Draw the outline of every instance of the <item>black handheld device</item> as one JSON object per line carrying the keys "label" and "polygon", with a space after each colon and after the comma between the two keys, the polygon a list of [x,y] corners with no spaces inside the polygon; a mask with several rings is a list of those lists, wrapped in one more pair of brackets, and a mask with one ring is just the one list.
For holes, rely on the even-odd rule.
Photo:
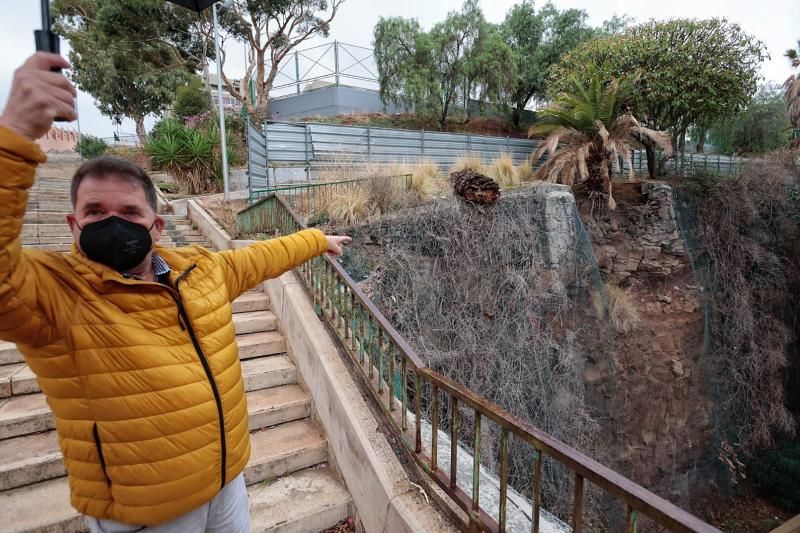
{"label": "black handheld device", "polygon": [[[48,52],[56,54],[60,54],[60,38],[52,30],[52,20],[50,16],[50,9],[49,0],[41,0],[42,29],[34,31],[36,50]],[[58,122],[67,122],[67,119],[58,116],[55,120]],[[50,69],[54,72],[61,73],[63,69],[56,67]]]}

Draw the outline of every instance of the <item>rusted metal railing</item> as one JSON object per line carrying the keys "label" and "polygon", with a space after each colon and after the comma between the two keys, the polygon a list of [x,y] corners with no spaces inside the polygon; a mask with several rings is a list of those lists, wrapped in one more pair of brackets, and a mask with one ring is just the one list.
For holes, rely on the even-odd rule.
{"label": "rusted metal railing", "polygon": [[[468,516],[469,523],[464,526],[471,531],[506,532],[510,440],[513,436],[533,448],[532,532],[539,533],[542,498],[542,462],[547,457],[566,467],[573,475],[572,529],[577,533],[583,530],[583,507],[587,484],[592,484],[621,502],[625,509],[625,530],[635,533],[639,517],[646,517],[673,531],[710,533],[718,530],[599,463],[575,450],[461,385],[427,367],[413,350],[337,262],[325,256],[310,261],[297,269],[314,301],[318,315],[330,325],[383,413],[394,435],[421,468]],[[484,419],[492,422],[500,428],[500,495],[496,521],[480,504],[481,427]],[[273,229],[283,235],[305,228],[300,218],[282,197],[272,195],[241,213],[251,223],[257,220],[266,226],[248,228],[254,233]],[[472,437],[473,469],[471,495],[458,486],[456,467],[461,413],[465,408],[473,411]],[[439,466],[437,434],[441,424],[439,407],[443,397],[449,406],[450,446],[449,473]],[[430,444],[423,443],[421,394],[423,388],[430,390],[432,436]],[[247,210],[260,210],[267,214],[260,218]]]}

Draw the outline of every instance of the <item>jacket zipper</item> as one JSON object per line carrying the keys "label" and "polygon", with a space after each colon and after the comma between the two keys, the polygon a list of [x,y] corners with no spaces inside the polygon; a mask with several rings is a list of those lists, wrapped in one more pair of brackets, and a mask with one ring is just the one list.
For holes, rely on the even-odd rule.
{"label": "jacket zipper", "polygon": [[175,281],[175,294],[172,295],[178,307],[180,317],[186,328],[211,386],[217,408],[219,421],[221,450],[221,490],[225,486],[226,480],[227,445],[226,445],[224,417],[221,398],[218,387],[206,357],[203,352],[182,301],[179,290],[179,283],[186,276],[197,266],[193,264],[190,268],[178,276]]}
{"label": "jacket zipper", "polygon": [[94,441],[97,451],[102,470],[107,483],[110,487],[111,482],[107,472],[106,462],[105,461],[99,436],[99,433],[96,421],[93,426],[93,435]]}

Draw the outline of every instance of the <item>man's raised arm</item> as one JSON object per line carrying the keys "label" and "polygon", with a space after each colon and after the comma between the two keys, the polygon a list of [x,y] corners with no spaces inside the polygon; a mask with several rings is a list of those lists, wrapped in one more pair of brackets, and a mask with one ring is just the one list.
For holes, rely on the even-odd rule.
{"label": "man's raised arm", "polygon": [[74,105],[75,89],[63,75],[50,71],[53,67],[68,68],[69,64],[57,54],[38,53],[31,57],[15,73],[9,99],[0,118],[0,339],[26,343],[45,342],[54,336],[48,317],[52,310],[42,304],[36,279],[25,260],[20,240],[20,234],[27,205],[28,189],[33,185],[36,166],[47,158],[33,141],[47,133],[56,115],[73,121],[76,116]]}

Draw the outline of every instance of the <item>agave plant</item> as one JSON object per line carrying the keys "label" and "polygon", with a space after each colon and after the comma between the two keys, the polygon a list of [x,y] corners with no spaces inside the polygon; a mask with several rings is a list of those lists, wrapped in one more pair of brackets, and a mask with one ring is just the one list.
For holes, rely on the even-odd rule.
{"label": "agave plant", "polygon": [[184,126],[180,121],[170,119],[160,122],[145,148],[155,169],[165,170],[175,177],[183,190],[191,194],[197,194],[210,191],[216,187],[214,177],[218,158],[215,152],[216,141],[212,133],[198,129]]}
{"label": "agave plant", "polygon": [[[649,139],[669,157],[673,155],[673,146],[669,134],[643,127],[626,108],[626,101],[633,93],[636,77],[613,79],[605,85],[598,72],[590,68],[588,85],[575,78],[571,80],[569,92],[560,95],[551,106],[539,112],[539,118],[529,131],[529,137],[535,135],[548,135],[532,155],[531,161],[533,165],[548,152],[550,156],[536,172],[538,179],[570,185],[584,180],[590,193],[606,195],[610,209],[616,208],[611,189],[612,160],[620,155],[630,162],[632,153],[630,142],[634,140]],[[633,178],[633,164],[630,173]]]}
{"label": "agave plant", "polygon": [[[784,84],[785,91],[784,96],[788,108],[790,121],[795,128],[800,128],[800,73],[789,77]],[[800,68],[800,40],[798,40],[798,49],[790,49],[784,54],[789,60],[793,68]]]}

